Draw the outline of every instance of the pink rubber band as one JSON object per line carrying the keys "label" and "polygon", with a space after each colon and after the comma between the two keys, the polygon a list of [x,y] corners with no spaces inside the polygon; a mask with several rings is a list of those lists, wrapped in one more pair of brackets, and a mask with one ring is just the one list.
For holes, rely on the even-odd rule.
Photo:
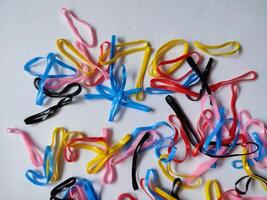
{"label": "pink rubber band", "polygon": [[30,137],[26,132],[16,128],[9,128],[8,127],[7,132],[12,133],[14,133],[22,136],[23,139],[28,152],[32,163],[34,166],[39,167],[43,165],[43,157],[39,152],[37,148],[34,143]]}

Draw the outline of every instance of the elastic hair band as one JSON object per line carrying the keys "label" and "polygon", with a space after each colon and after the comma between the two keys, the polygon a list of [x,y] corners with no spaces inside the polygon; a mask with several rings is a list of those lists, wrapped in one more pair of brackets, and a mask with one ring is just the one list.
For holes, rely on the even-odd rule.
{"label": "elastic hair band", "polygon": [[[232,55],[240,51],[241,47],[239,42],[235,41],[231,41],[223,43],[224,44],[214,45],[207,45],[202,43],[198,41],[194,41],[194,46],[195,46],[204,52],[210,55],[217,56],[225,56]],[[233,49],[229,51],[223,52],[213,52],[210,50],[215,50],[224,48],[227,47],[233,47]]]}

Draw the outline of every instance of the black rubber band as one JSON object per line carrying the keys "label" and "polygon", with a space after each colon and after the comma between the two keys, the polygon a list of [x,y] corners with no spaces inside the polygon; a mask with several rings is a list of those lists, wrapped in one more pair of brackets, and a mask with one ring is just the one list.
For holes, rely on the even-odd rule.
{"label": "black rubber band", "polygon": [[[249,186],[252,180],[252,178],[248,176],[244,176],[242,177],[236,181],[235,186],[235,188],[236,192],[242,195],[244,195],[248,192]],[[238,184],[243,180],[245,179],[248,179],[246,183],[245,190],[246,191],[243,191],[238,188]]]}
{"label": "black rubber band", "polygon": [[134,190],[138,190],[138,186],[136,178],[136,174],[138,158],[141,149],[146,140],[149,138],[150,134],[149,132],[146,132],[139,142],[138,145],[137,145],[133,155],[132,170],[132,186]]}
{"label": "black rubber band", "polygon": [[178,193],[181,188],[183,182],[182,181],[180,178],[175,178],[173,182],[171,194],[175,199],[176,197],[176,200],[179,200],[180,199],[178,195]]}
{"label": "black rubber band", "polygon": [[[198,76],[199,77],[202,84],[201,88],[199,92],[199,96],[196,98],[195,99],[189,95],[186,95],[188,99],[194,101],[198,101],[203,96],[205,89],[209,95],[210,93],[211,95],[211,91],[209,87],[207,82],[208,80],[213,62],[214,61],[213,58],[210,58],[204,71],[201,73],[197,65],[192,58],[193,57],[186,58],[188,63],[192,69]],[[198,84],[198,81],[197,83],[191,85],[187,88],[190,88]]]}
{"label": "black rubber band", "polygon": [[44,121],[49,118],[55,115],[60,109],[62,107],[71,103],[72,101],[72,97],[66,97],[64,98],[58,102],[59,103],[41,112],[26,118],[25,121],[24,119],[25,124],[32,124]]}
{"label": "black rubber band", "polygon": [[54,187],[50,193],[50,200],[74,200],[70,198],[71,199],[64,199],[56,197],[57,195],[58,194],[63,191],[69,188],[75,184],[77,179],[78,178],[73,177],[69,178],[58,185]]}
{"label": "black rubber band", "polygon": [[[200,140],[193,127],[188,118],[181,107],[178,103],[172,96],[168,95],[165,98],[166,101],[173,110],[181,122],[182,126],[188,137],[191,144],[196,147],[200,142]],[[252,152],[249,152],[245,154],[235,154],[217,155],[211,154],[203,150],[202,145],[199,150],[199,151],[204,154],[210,157],[221,158],[234,157],[238,156],[247,155],[255,153],[259,150],[259,146],[257,143],[253,142],[248,142],[245,144],[252,144],[256,146],[258,148]],[[232,144],[226,144],[222,146],[231,147]],[[213,145],[216,143],[212,142],[208,145]],[[237,145],[241,145],[243,144],[237,143]]]}
{"label": "black rubber band", "polygon": [[[68,97],[72,97],[76,96],[81,92],[82,88],[80,84],[78,83],[71,83],[67,85],[62,89],[63,90],[57,92],[51,91],[44,87],[44,94],[47,96],[54,98]],[[35,78],[34,81],[34,85],[36,89],[39,89],[39,84],[41,79],[39,78]],[[70,93],[68,92],[75,88],[76,86],[77,88],[74,92]]]}
{"label": "black rubber band", "polygon": [[[64,97],[64,98],[60,100],[57,104],[41,112],[28,117],[24,120],[25,124],[31,124],[38,123],[44,121],[49,118],[55,115],[60,109],[62,107],[71,103],[73,97],[78,95],[82,90],[82,88],[80,84],[76,83],[71,83],[66,86],[60,91],[58,92],[50,91],[45,88],[44,87],[44,91],[45,95],[46,95],[53,98],[59,98]],[[35,78],[34,82],[34,86],[38,89],[39,81],[40,83],[40,78]],[[74,92],[70,93],[68,92],[71,90],[76,87],[77,88]]]}

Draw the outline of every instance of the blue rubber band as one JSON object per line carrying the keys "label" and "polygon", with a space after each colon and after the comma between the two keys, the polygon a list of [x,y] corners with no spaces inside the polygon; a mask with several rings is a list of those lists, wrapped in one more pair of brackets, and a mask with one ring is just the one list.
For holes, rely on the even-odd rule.
{"label": "blue rubber band", "polygon": [[[43,167],[44,175],[40,174],[41,173],[35,170],[28,170],[25,174],[26,178],[31,182],[36,185],[40,186],[44,186],[49,184],[50,181],[53,174],[53,165],[54,167],[53,160],[53,156],[52,151],[50,146],[47,146],[45,150]],[[48,174],[46,170],[47,166],[47,162],[49,162],[48,172]]]}
{"label": "blue rubber band", "polygon": [[[44,57],[38,57],[34,58],[27,62],[24,66],[24,70],[31,74],[31,75],[36,76],[41,78],[39,85],[39,87],[36,99],[36,104],[39,105],[43,105],[43,103],[45,96],[44,92],[44,88],[47,78],[62,78],[72,76],[76,74],[77,70],[74,68],[66,64],[57,58],[57,55],[52,52],[50,52],[47,56],[46,58]],[[44,73],[42,74],[37,73],[31,70],[34,64],[43,59],[46,59],[46,60],[47,64]],[[49,75],[50,71],[51,71],[52,67],[57,67],[55,66],[59,66],[70,70],[74,72],[75,73],[70,75],[64,74]]]}

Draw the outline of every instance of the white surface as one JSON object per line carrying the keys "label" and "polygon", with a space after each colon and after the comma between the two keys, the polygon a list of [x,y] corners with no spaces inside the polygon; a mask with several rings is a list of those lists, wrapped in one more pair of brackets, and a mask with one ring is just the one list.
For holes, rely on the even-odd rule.
{"label": "white surface", "polygon": [[[124,112],[122,119],[113,123],[107,123],[110,102],[104,101],[87,101],[64,107],[58,115],[42,123],[32,126],[26,126],[22,119],[45,108],[34,105],[36,92],[32,84],[33,78],[23,71],[23,65],[29,59],[35,56],[44,55],[51,51],[56,51],[55,42],[57,38],[62,37],[73,40],[73,36],[64,19],[60,14],[60,8],[65,7],[71,9],[81,17],[93,25],[96,29],[99,42],[110,39],[111,35],[114,34],[126,41],[142,39],[150,41],[154,49],[171,39],[182,38],[190,42],[197,40],[212,44],[220,43],[230,40],[238,40],[242,45],[242,55],[224,58],[216,58],[217,62],[216,68],[212,74],[212,80],[218,81],[238,75],[248,70],[256,70],[259,74],[259,79],[254,82],[242,84],[242,88],[237,105],[238,109],[245,108],[249,109],[254,117],[267,121],[266,111],[267,93],[266,68],[267,58],[266,54],[267,36],[267,1],[262,0],[252,1],[247,0],[225,1],[204,0],[200,1],[162,1],[158,0],[136,1],[122,1],[78,0],[74,1],[52,0],[43,1],[29,0],[25,1],[1,0],[0,13],[0,23],[1,27],[0,40],[1,71],[0,76],[0,104],[1,108],[0,121],[0,150],[1,154],[0,169],[1,176],[0,191],[0,199],[8,199],[12,200],[21,199],[27,200],[48,199],[50,190],[54,186],[38,187],[28,182],[24,176],[26,170],[33,167],[30,162],[21,138],[7,133],[6,127],[15,127],[27,130],[42,149],[50,142],[52,131],[56,126],[63,126],[71,130],[79,130],[84,131],[90,135],[100,135],[102,127],[111,127],[114,131],[114,141],[118,141],[125,133],[130,132],[136,127],[152,124],[157,121],[166,120],[168,115],[173,112],[164,101],[164,96],[148,96],[144,103],[155,108],[155,113],[144,113],[129,109]],[[131,166],[131,158],[117,167],[119,175],[116,184],[103,186],[102,200],[116,199],[119,193],[132,191],[130,174]],[[219,167],[214,170],[210,169],[204,178],[218,178],[224,191],[233,187],[235,182],[245,172],[232,169],[230,163],[231,159],[225,159]],[[94,154],[83,152],[79,162],[65,165],[62,180],[70,176],[81,176],[99,182],[102,172],[93,176],[86,174],[85,169],[86,163]],[[190,102],[182,95],[177,95],[187,114],[196,122],[199,109],[199,103]],[[145,154],[140,164],[139,177],[144,177],[147,168],[156,167],[157,163],[152,152]],[[136,72],[141,56],[137,55],[126,58],[127,69],[130,77]],[[204,199],[203,187],[196,190],[181,192],[181,199]],[[178,168],[183,172],[191,172],[198,161],[194,160],[183,164]],[[229,89],[225,89],[217,95],[225,105],[229,106]],[[251,189],[250,194],[264,194],[263,190],[256,183],[256,187]],[[161,181],[164,188],[171,188],[171,184],[165,177],[161,176]],[[140,200],[148,199],[142,191],[135,192]],[[134,83],[130,79],[127,85],[130,89]],[[97,48],[93,53],[97,54]]]}

